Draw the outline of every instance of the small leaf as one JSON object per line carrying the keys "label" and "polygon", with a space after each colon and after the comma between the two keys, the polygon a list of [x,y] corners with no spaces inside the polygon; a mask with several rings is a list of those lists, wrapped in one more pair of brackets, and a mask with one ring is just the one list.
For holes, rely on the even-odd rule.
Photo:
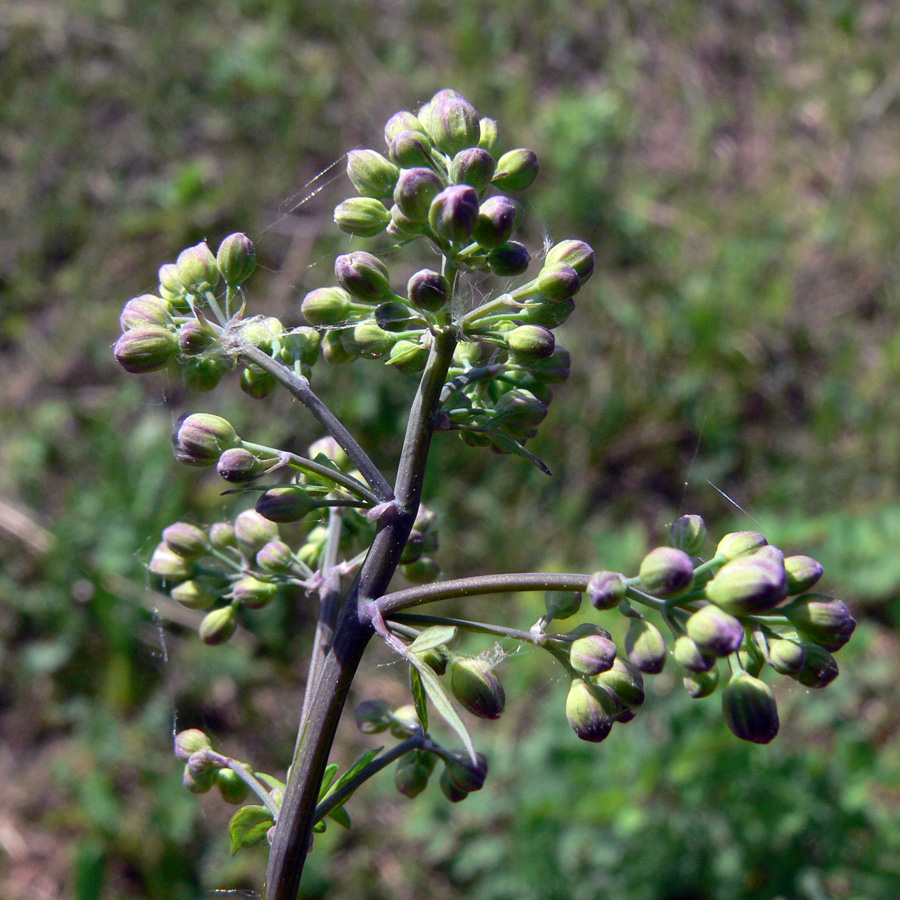
{"label": "small leaf", "polygon": [[365,752],[338,780],[327,793],[326,796],[332,794],[347,782],[353,778],[374,760],[384,747],[379,747],[372,750]]}
{"label": "small leaf", "polygon": [[312,826],[312,831],[317,834],[324,833],[327,827],[326,823],[324,821],[320,821]]}
{"label": "small leaf", "polygon": [[274,789],[278,789],[285,790],[286,784],[282,782],[270,775],[263,773],[256,772],[255,775],[261,782],[271,790]]}
{"label": "small leaf", "polygon": [[332,782],[339,768],[338,763],[332,763],[327,766],[324,773],[322,782],[319,793],[319,801],[329,792],[328,789]]}
{"label": "small leaf", "polygon": [[265,839],[267,833],[274,823],[272,815],[266,807],[252,805],[243,807],[237,811],[231,819],[229,827],[229,832],[231,840],[231,854],[235,855],[239,849],[255,845]]}
{"label": "small leaf", "polygon": [[421,676],[416,668],[410,666],[410,680],[411,690],[417,715],[422,725],[423,732],[428,732],[428,726],[427,696],[424,687]]}
{"label": "small leaf", "polygon": [[452,625],[436,625],[428,628],[421,633],[416,638],[409,646],[410,651],[418,653],[422,653],[434,648],[448,643],[454,640],[458,631],[457,627]]}
{"label": "small leaf", "polygon": [[349,815],[343,806],[340,806],[331,811],[327,816],[344,828],[349,830],[351,826],[351,820]]}
{"label": "small leaf", "polygon": [[552,473],[543,461],[511,436],[502,431],[493,429],[484,429],[483,433],[489,437],[492,443],[500,449],[512,454],[517,455],[527,460],[536,466],[549,477]]}

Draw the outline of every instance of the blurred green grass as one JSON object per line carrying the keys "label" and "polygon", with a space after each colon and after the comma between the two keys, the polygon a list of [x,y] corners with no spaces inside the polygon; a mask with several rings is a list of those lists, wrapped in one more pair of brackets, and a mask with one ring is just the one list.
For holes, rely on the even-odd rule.
{"label": "blurred green grass", "polygon": [[[328,255],[344,244],[330,220],[341,186],[303,185],[355,146],[376,145],[386,116],[452,85],[499,122],[507,144],[535,147],[543,170],[529,203],[529,243],[577,235],[598,247],[599,271],[562,334],[576,364],[534,449],[550,463],[555,478],[439,442],[427,494],[443,514],[441,564],[453,576],[491,569],[631,567],[679,511],[701,512],[716,530],[748,524],[724,491],[785,548],[810,551],[825,563],[828,584],[866,621],[862,639],[841,656],[845,674],[826,694],[786,696],[783,735],[767,750],[734,746],[708,703],[659,698],[649,715],[598,748],[579,747],[562,720],[560,689],[543,663],[525,655],[502,666],[511,688],[511,713],[482,738],[494,751],[496,781],[461,807],[395,802],[386,783],[352,801],[357,828],[346,837],[328,834],[314,857],[305,896],[518,898],[545,877],[548,898],[893,898],[898,866],[896,740],[900,418],[897,259],[900,170],[900,15],[890,2],[543,2],[152,2],[53,2],[0,5],[0,652],[0,749],[10,785],[0,818],[0,898],[194,898],[213,888],[258,887],[263,857],[227,858],[225,805],[185,794],[169,747],[173,702],[183,725],[202,725],[262,767],[284,767],[293,741],[289,711],[297,706],[306,634],[269,620],[226,652],[204,649],[149,589],[141,564],[162,528],[180,514],[201,520],[224,509],[216,482],[175,469],[167,442],[173,419],[188,408],[221,412],[261,439],[303,444],[317,436],[284,399],[248,406],[235,390],[197,398],[166,377],[126,378],[110,355],[122,302],[154,285],[156,268],[188,243],[242,229],[257,239],[263,266],[252,287],[269,312],[295,322],[302,293],[329,280]],[[388,463],[410,386],[373,364],[320,376],[320,384]],[[403,703],[400,678],[371,664],[366,689]],[[510,621],[529,621],[535,598],[509,606]],[[337,754],[349,759],[361,740],[347,728]]]}

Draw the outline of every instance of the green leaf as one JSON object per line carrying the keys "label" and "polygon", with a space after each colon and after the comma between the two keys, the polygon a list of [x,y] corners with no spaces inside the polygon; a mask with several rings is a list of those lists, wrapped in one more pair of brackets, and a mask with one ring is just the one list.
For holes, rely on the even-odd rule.
{"label": "green leaf", "polygon": [[353,778],[367,766],[376,758],[383,748],[383,746],[366,752],[341,776],[328,792],[326,796],[332,794],[347,782]]}
{"label": "green leaf", "polygon": [[253,805],[241,807],[230,820],[229,831],[231,841],[231,854],[235,855],[238,850],[247,847],[252,846],[264,840],[269,829],[275,824],[272,815],[266,807]]}
{"label": "green leaf", "polygon": [[422,653],[434,648],[448,643],[455,639],[458,631],[457,627],[452,625],[435,625],[424,630],[409,646],[409,650],[413,652]]}
{"label": "green leaf", "polygon": [[349,830],[351,826],[351,820],[349,815],[343,806],[340,806],[331,811],[328,816],[344,828]]}
{"label": "green leaf", "polygon": [[332,782],[339,768],[338,763],[332,763],[327,766],[324,773],[322,782],[319,793],[319,802],[329,792],[328,789]]}
{"label": "green leaf", "polygon": [[439,677],[432,668],[414,653],[408,653],[407,658],[419,673],[425,692],[439,714],[452,729],[456,732],[472,759],[473,763],[477,764],[476,752],[469,731],[453,704],[447,691],[441,682]]}
{"label": "green leaf", "polygon": [[424,687],[421,676],[416,668],[410,666],[410,682],[412,694],[417,715],[422,725],[423,732],[428,732],[428,726],[427,696]]}
{"label": "green leaf", "polygon": [[270,775],[264,773],[256,772],[255,775],[261,782],[271,790],[274,789],[278,789],[285,790],[286,786],[285,783]]}
{"label": "green leaf", "polygon": [[320,820],[320,821],[314,824],[312,828],[313,833],[319,834],[325,832],[327,827],[325,822]]}
{"label": "green leaf", "polygon": [[484,429],[483,433],[489,437],[492,443],[500,449],[512,454],[517,455],[527,460],[536,466],[549,477],[552,473],[543,461],[511,436],[502,431],[493,429]]}

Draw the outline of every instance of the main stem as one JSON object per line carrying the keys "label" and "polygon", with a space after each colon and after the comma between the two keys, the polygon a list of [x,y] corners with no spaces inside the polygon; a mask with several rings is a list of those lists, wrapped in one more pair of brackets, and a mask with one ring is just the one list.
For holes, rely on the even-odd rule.
{"label": "main stem", "polygon": [[268,900],[296,900],[304,864],[309,849],[319,790],[347,694],[372,631],[371,602],[384,594],[394,573],[418,511],[426,462],[434,427],[435,415],[456,342],[452,332],[437,332],[412,406],[394,490],[395,500],[380,518],[372,545],[341,610],[330,649],[320,662],[317,680],[306,689],[314,692],[302,723],[269,858],[264,897]]}

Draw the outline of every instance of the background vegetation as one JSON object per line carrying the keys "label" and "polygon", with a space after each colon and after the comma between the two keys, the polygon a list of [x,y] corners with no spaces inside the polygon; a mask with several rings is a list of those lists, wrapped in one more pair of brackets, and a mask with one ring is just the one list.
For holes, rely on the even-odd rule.
{"label": "background vegetation", "polygon": [[[0,900],[203,897],[220,888],[259,888],[263,852],[228,858],[225,803],[185,793],[171,749],[172,722],[209,729],[229,752],[277,770],[290,758],[307,633],[273,611],[226,649],[200,647],[189,616],[152,591],[141,566],[162,527],[184,513],[201,521],[228,508],[215,481],[176,469],[167,441],[174,418],[186,409],[224,412],[247,434],[301,448],[318,435],[284,398],[256,405],[234,390],[197,398],[166,377],[127,378],[111,359],[121,304],[155,285],[155,269],[189,243],[243,229],[257,240],[264,267],[251,286],[269,312],[294,323],[303,292],[330,281],[328,255],[345,244],[330,221],[345,150],[379,144],[384,119],[450,85],[499,121],[508,146],[534,146],[544,164],[530,206],[531,242],[580,236],[597,247],[601,266],[563,332],[575,369],[534,449],[551,463],[555,477],[448,442],[438,445],[428,496],[444,517],[440,560],[449,575],[524,568],[633,566],[680,511],[702,513],[717,531],[756,523],[786,549],[810,551],[825,563],[827,587],[849,602],[861,623],[838,680],[824,695],[781,690],[782,734],[770,748],[739,746],[721,723],[716,700],[692,703],[664,675],[644,715],[599,747],[580,745],[563,720],[564,687],[544,660],[522,653],[500,667],[511,699],[506,717],[479,735],[493,762],[487,789],[451,810],[433,788],[410,804],[384,779],[350,803],[356,828],[318,841],[304,897],[610,900],[893,899],[900,870],[900,706],[897,702],[900,562],[900,324],[897,262],[900,178],[900,10],[888,0],[717,0],[705,4],[544,0],[328,0],[37,0],[0,3],[0,763],[5,776],[0,816]],[[411,385],[374,363],[322,378],[322,388],[388,462]],[[405,702],[403,679],[376,651],[363,671],[364,695]],[[505,601],[510,622],[533,622],[538,597]],[[349,759],[367,740],[347,726],[336,753]]]}

